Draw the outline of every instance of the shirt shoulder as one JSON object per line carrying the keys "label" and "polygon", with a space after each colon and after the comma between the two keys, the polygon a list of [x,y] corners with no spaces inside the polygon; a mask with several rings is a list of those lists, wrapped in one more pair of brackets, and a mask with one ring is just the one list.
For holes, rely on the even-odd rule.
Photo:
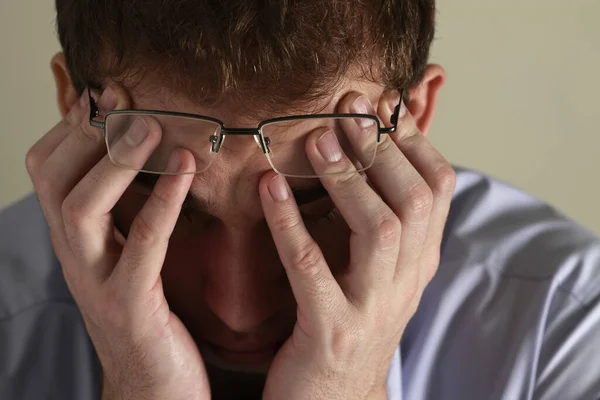
{"label": "shirt shoulder", "polygon": [[590,288],[600,288],[600,240],[596,234],[574,221],[552,206],[515,187],[480,173],[456,167],[457,175],[457,185],[446,226],[442,251],[444,265],[450,265],[485,269],[488,273],[502,278],[535,281],[554,281],[564,291],[575,294],[583,304],[593,298],[596,294],[588,292]]}
{"label": "shirt shoulder", "polygon": [[[457,183],[445,229],[439,266],[436,274],[425,290],[418,308],[405,331],[400,348],[401,374],[395,378],[401,382],[404,398],[419,399],[456,398],[583,399],[592,398],[600,392],[600,373],[594,366],[600,354],[600,336],[595,333],[600,329],[600,239],[593,233],[567,217],[555,208],[519,189],[480,173],[456,167]],[[577,380],[578,385],[565,384]]]}

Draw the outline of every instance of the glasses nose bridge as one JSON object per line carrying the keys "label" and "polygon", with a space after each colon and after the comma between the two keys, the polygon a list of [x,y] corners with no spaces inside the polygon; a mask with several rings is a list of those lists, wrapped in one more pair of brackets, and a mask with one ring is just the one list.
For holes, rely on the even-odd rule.
{"label": "glasses nose bridge", "polygon": [[260,150],[266,153],[268,149],[265,147],[260,128],[228,128],[222,127],[220,131],[219,137],[212,140],[213,144],[212,151],[218,153],[221,147],[226,136],[231,135],[240,135],[247,136],[252,135],[256,143]]}

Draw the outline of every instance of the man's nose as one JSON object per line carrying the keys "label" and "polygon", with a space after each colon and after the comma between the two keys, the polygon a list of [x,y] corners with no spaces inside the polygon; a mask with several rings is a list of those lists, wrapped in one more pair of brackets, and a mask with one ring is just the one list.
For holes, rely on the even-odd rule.
{"label": "man's nose", "polygon": [[216,316],[232,331],[241,333],[250,332],[260,327],[263,323],[277,312],[281,304],[282,287],[285,287],[285,272],[279,264],[276,251],[270,240],[260,238],[261,235],[249,235],[232,231],[222,233],[219,243],[219,250],[213,252],[207,267],[204,291],[207,305]]}

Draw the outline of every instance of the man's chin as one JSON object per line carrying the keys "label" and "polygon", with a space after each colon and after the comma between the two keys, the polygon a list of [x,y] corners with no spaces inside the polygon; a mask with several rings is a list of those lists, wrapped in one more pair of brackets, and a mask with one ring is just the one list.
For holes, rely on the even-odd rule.
{"label": "man's chin", "polygon": [[266,375],[271,364],[272,360],[255,364],[235,364],[220,358],[207,344],[200,344],[199,349],[206,364],[224,371],[228,371],[252,374]]}

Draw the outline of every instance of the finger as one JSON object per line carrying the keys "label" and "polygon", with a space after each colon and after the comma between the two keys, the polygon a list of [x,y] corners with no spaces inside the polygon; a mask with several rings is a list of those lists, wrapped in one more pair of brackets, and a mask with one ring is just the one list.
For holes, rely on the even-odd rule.
{"label": "finger", "polygon": [[[402,151],[423,177],[432,192],[432,204],[428,232],[424,248],[424,256],[428,262],[424,264],[429,268],[423,271],[421,283],[422,287],[431,280],[439,263],[440,249],[444,229],[456,183],[456,174],[450,163],[436,150],[425,136],[420,133],[412,135],[400,132],[406,139],[400,141],[399,146]],[[411,114],[407,113],[402,120],[404,131],[417,131],[416,122]]]}
{"label": "finger", "polygon": [[[352,277],[347,280],[348,286],[347,291],[349,296],[356,301],[363,302],[372,297],[381,285],[389,285],[395,269],[400,231],[400,224],[398,218],[360,174],[344,152],[337,138],[345,133],[324,129],[318,129],[311,133],[306,143],[306,150],[315,172],[321,176],[321,182],[351,230],[350,257],[349,273]],[[358,127],[361,122],[349,117],[348,122]],[[359,136],[366,137],[370,132],[361,131]],[[378,126],[374,123],[368,130]]]}
{"label": "finger", "polygon": [[[43,163],[41,172],[38,177],[36,190],[41,198],[41,202],[47,209],[47,218],[50,225],[60,231],[64,231],[61,210],[62,203],[68,194],[75,185],[102,156],[105,148],[102,139],[102,132],[97,128],[91,126],[88,119],[89,115],[87,110],[83,107],[77,107],[69,112],[69,122],[62,121],[49,137],[47,141],[41,143],[37,151],[41,153],[49,154]],[[113,108],[117,103],[113,90],[106,90],[99,103],[106,107]]]}
{"label": "finger", "polygon": [[[26,167],[38,196],[41,201],[42,210],[47,214],[46,204],[45,200],[47,189],[52,189],[52,185],[47,184],[47,180],[43,173],[47,172],[43,167],[49,157],[71,131],[73,127],[80,124],[72,122],[80,119],[84,108],[84,104],[88,101],[87,93],[84,92],[79,101],[75,103],[66,116],[47,133],[36,142],[28,151],[26,157]],[[50,214],[45,217],[50,217]]]}
{"label": "finger", "polygon": [[70,132],[75,127],[79,125],[89,102],[88,91],[84,91],[79,100],[72,106],[70,110],[61,121],[57,124],[46,134],[39,139],[29,150],[26,157],[26,163],[27,169],[30,175],[36,175],[39,171],[50,155],[59,145]]}
{"label": "finger", "polygon": [[184,200],[194,177],[190,172],[195,171],[195,163],[193,155],[186,149],[177,149],[173,153],[167,166],[167,172],[173,173],[182,172],[188,172],[188,174],[170,176],[165,174],[159,178],[150,196],[134,220],[130,229],[127,240],[120,259],[110,279],[114,284],[129,292],[134,296],[150,291],[157,283],[167,250],[169,239],[175,227]]}
{"label": "finger", "polygon": [[[45,216],[48,222],[58,253],[70,248],[66,234],[62,212],[62,206],[65,198],[77,182],[102,155],[103,145],[101,131],[89,125],[89,95],[86,90],[82,96],[83,101],[71,109],[64,120],[60,123],[44,138],[36,144],[35,157],[41,160],[48,155],[41,165],[40,169],[35,179],[35,186]],[[104,97],[100,99],[99,104],[100,108],[114,108],[115,104],[114,92],[106,91]],[[122,96],[123,100],[119,106],[125,107],[128,103],[128,97]],[[65,271],[69,274],[77,275],[77,271]]]}
{"label": "finger", "polygon": [[[397,262],[394,269],[395,274],[400,266],[410,269],[411,279],[417,281],[419,273],[419,260],[427,238],[432,201],[432,195],[427,183],[391,138],[386,135],[382,135],[376,156],[370,168],[366,172],[370,181],[383,200],[391,209],[400,221],[402,231],[399,246]],[[367,109],[369,113],[374,113],[372,106],[366,97],[354,92],[343,98],[338,107],[341,112],[352,112],[357,109]],[[353,146],[360,147],[359,141],[364,140],[364,135],[348,126],[348,136]],[[391,112],[383,112],[382,120],[391,121]],[[374,131],[371,135],[377,135]]]}
{"label": "finger", "polygon": [[[84,91],[79,101],[75,103],[63,120],[62,120],[36,143],[32,147],[27,153],[26,162],[27,169],[40,202],[41,207],[50,228],[50,234],[58,256],[64,258],[63,249],[69,249],[65,236],[64,227],[60,209],[65,193],[55,191],[61,184],[65,183],[65,175],[63,170],[69,171],[73,168],[69,162],[72,158],[77,158],[78,154],[67,154],[63,156],[53,155],[67,137],[73,136],[89,115],[89,92]],[[57,163],[60,167],[57,172],[55,167]]]}
{"label": "finger", "polygon": [[77,184],[64,201],[62,210],[67,236],[72,249],[84,263],[92,268],[89,275],[101,278],[110,275],[112,263],[101,263],[114,240],[114,224],[112,218],[111,211],[138,173],[135,169],[141,169],[161,140],[161,128],[157,120],[148,116],[140,116],[131,125],[126,133],[111,148],[111,154],[128,163],[134,169],[126,169],[115,165],[107,155],[88,172]]}
{"label": "finger", "polygon": [[[49,157],[43,167],[47,172],[46,179],[52,186],[54,195],[60,200],[65,198],[71,190],[90,170],[103,156],[106,152],[106,146],[101,129],[91,125],[89,119],[89,110],[82,110],[78,119],[79,124],[72,127],[64,139]],[[129,98],[120,90],[119,95],[115,92],[116,88],[106,87],[98,103],[99,108],[106,111],[111,111],[115,109],[123,109],[129,107]]]}
{"label": "finger", "polygon": [[319,247],[307,231],[295,201],[284,177],[274,173],[268,173],[260,180],[259,191],[265,216],[282,263],[285,269],[299,309],[299,322],[306,329],[318,329],[307,334],[321,334],[340,313],[345,305],[346,301],[344,294],[332,274]]}

